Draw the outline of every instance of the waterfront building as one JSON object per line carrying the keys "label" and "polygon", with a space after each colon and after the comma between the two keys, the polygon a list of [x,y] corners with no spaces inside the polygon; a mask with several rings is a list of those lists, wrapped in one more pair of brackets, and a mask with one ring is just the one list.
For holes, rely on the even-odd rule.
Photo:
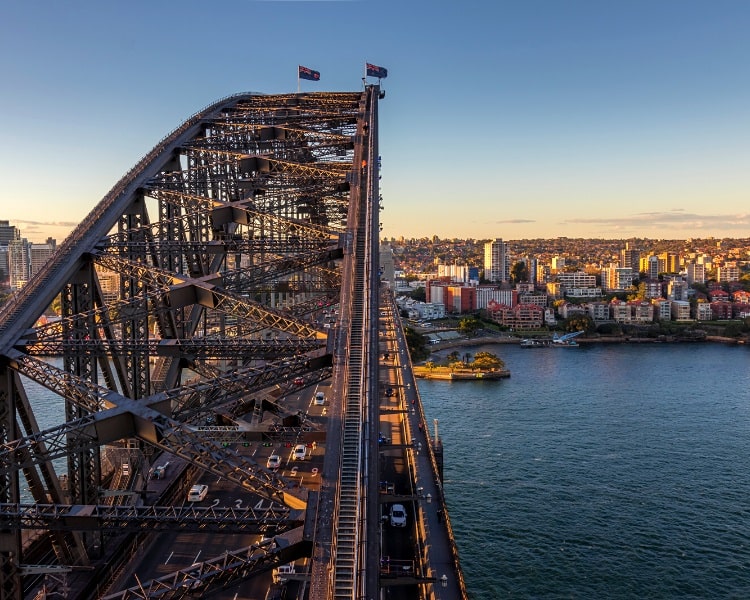
{"label": "waterfront building", "polygon": [[662,321],[669,321],[672,319],[671,306],[671,301],[664,298],[655,298],[651,301],[654,306],[654,315],[655,319]]}
{"label": "waterfront building", "polygon": [[510,258],[507,245],[502,239],[496,238],[494,241],[486,242],[484,246],[484,278],[493,283],[500,283],[508,281],[510,269]]}
{"label": "waterfront building", "polygon": [[570,318],[574,316],[584,316],[588,314],[587,307],[584,305],[576,304],[565,302],[558,307],[558,311],[561,318],[566,319]]}
{"label": "waterfront building", "polygon": [[631,320],[631,308],[627,303],[615,298],[610,303],[610,311],[611,319],[619,323],[629,323]]}
{"label": "waterfront building", "polygon": [[724,300],[716,300],[710,302],[710,305],[712,313],[712,318],[715,320],[727,320],[732,318],[733,311],[731,302]]}
{"label": "waterfront building", "polygon": [[586,305],[588,311],[588,315],[595,321],[607,321],[611,319],[610,308],[609,303],[602,301],[598,302],[591,302]]}
{"label": "waterfront building", "polygon": [[630,309],[631,321],[637,323],[651,323],[654,319],[654,308],[652,304],[646,301],[634,300],[627,303]]}
{"label": "waterfront building", "polygon": [[709,321],[713,319],[713,314],[711,304],[707,302],[703,301],[698,301],[695,305],[695,319],[701,321]]}
{"label": "waterfront building", "polygon": [[692,320],[691,315],[690,307],[690,303],[686,301],[678,300],[671,300],[671,315],[673,321],[688,321]]}
{"label": "waterfront building", "polygon": [[493,320],[514,330],[531,330],[541,328],[544,324],[544,309],[536,305],[526,305],[520,304],[513,307],[493,302],[487,308],[489,316]]}

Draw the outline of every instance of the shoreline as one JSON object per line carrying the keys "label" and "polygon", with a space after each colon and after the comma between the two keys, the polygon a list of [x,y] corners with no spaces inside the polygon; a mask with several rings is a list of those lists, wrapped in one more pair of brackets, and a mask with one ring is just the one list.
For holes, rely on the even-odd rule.
{"label": "shoreline", "polygon": [[[627,336],[604,336],[596,338],[590,338],[580,337],[576,339],[579,345],[610,344],[672,344],[719,343],[727,345],[746,345],[745,338],[731,338],[720,336],[707,336],[700,340],[690,340],[670,338],[661,339],[655,338],[635,338]],[[485,336],[474,338],[465,338],[443,342],[429,346],[431,353],[455,347],[489,345],[520,345],[522,338]]]}

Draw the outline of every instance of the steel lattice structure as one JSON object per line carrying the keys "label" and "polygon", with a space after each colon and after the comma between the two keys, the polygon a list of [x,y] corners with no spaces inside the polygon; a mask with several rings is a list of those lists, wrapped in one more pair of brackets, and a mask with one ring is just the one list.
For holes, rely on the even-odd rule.
{"label": "steel lattice structure", "polygon": [[[278,95],[240,94],[223,99],[190,117],[128,172],[59,247],[47,265],[0,310],[0,597],[10,600],[22,600],[28,588],[30,545],[21,531],[36,528],[55,554],[44,559],[52,565],[91,565],[109,549],[105,545],[92,552],[89,529],[135,529],[178,522],[187,528],[234,518],[241,527],[303,523],[307,497],[282,478],[226,447],[199,427],[219,407],[224,414],[240,415],[249,398],[273,387],[284,390],[297,377],[307,383],[331,376],[334,340],[311,317],[315,311],[342,302],[343,266],[354,247],[358,229],[375,210],[360,211],[362,177],[378,94],[378,86],[368,86],[363,92]],[[105,457],[107,447],[128,447],[137,451],[143,473],[153,466],[152,458],[162,451],[233,482],[271,504],[267,512],[232,515],[173,513],[168,509],[135,509],[124,495],[102,507],[103,489],[118,487]],[[65,422],[41,431],[27,381],[39,383],[65,403]],[[241,569],[232,555],[234,577],[247,577],[258,562],[264,570],[279,560],[253,550]],[[40,318],[59,297],[59,319]],[[210,576],[225,584],[232,577],[214,566]],[[160,581],[171,597],[181,597],[177,590]],[[24,483],[31,498],[21,497]]]}

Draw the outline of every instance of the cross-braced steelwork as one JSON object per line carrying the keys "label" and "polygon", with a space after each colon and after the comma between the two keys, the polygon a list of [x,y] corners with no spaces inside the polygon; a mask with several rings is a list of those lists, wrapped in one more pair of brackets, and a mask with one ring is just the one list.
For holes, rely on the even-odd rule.
{"label": "cross-braced steelwork", "polygon": [[[196,114],[163,140],[120,181],[58,249],[46,266],[0,312],[0,598],[18,600],[43,593],[44,575],[64,573],[66,597],[175,597],[225,586],[311,552],[311,491],[258,462],[243,448],[269,440],[325,441],[321,424],[285,402],[293,393],[331,377],[340,344],[348,345],[354,311],[344,307],[363,280],[352,255],[376,244],[377,186],[372,157],[378,87],[369,85],[363,92],[280,95],[241,94],[223,99]],[[287,544],[255,546],[201,562],[201,567],[156,579],[151,584],[118,593],[118,557],[147,542],[149,531],[173,529],[288,533]],[[255,509],[175,510],[198,471],[211,473],[241,489]],[[65,422],[40,425],[38,401],[29,390],[33,381],[64,405]],[[170,485],[148,488],[171,460]],[[359,380],[348,382],[351,397],[359,395]],[[332,324],[320,319],[322,312],[338,315]]]}

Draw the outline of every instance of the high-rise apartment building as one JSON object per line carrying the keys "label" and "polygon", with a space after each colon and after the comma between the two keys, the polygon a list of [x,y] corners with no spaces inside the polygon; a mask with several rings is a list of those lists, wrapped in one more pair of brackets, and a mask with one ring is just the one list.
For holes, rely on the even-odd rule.
{"label": "high-rise apartment building", "polygon": [[484,250],[484,278],[491,282],[498,283],[508,281],[510,268],[509,266],[510,260],[508,253],[507,244],[503,242],[499,237],[493,241],[485,243]]}
{"label": "high-rise apartment building", "polygon": [[702,284],[706,282],[706,270],[704,264],[694,263],[689,263],[686,270],[687,274],[687,281],[689,285],[693,285],[694,283],[698,283]]}
{"label": "high-rise apartment building", "polygon": [[29,245],[26,239],[15,239],[8,242],[8,258],[9,280],[11,289],[20,289],[28,282],[30,274],[30,262]]}
{"label": "high-rise apartment building", "polygon": [[0,220],[0,282],[6,282],[9,278],[9,256],[8,243],[14,240],[20,239],[20,232],[15,226],[11,226],[8,220]]}
{"label": "high-rise apartment building", "polygon": [[640,267],[640,251],[631,247],[630,242],[626,242],[625,248],[620,251],[620,266],[624,268],[631,268],[635,276],[639,275]]}

